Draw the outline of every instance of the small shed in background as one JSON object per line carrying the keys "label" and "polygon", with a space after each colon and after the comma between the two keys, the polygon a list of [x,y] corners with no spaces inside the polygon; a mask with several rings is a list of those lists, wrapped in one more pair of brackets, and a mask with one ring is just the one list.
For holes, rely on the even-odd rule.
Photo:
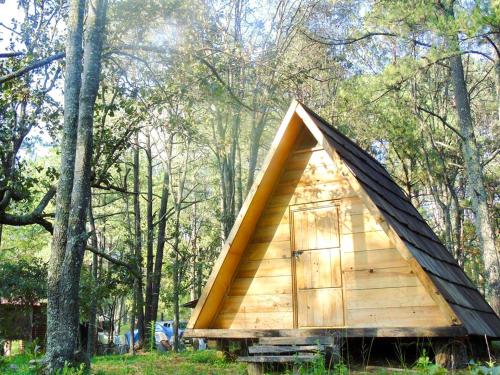
{"label": "small shed in background", "polygon": [[38,302],[31,304],[27,304],[15,301],[8,301],[3,298],[0,302],[0,338],[9,341],[20,340],[24,342],[31,342],[37,340],[38,345],[45,346],[46,328],[46,303],[42,302]]}

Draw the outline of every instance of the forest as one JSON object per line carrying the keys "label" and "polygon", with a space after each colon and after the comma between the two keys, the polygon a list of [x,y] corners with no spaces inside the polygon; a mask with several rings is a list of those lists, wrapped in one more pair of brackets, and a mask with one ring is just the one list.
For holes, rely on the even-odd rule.
{"label": "forest", "polygon": [[[130,351],[140,351],[151,347],[153,321],[173,321],[173,351],[179,351],[179,334],[192,311],[183,305],[198,298],[261,166],[286,111],[293,99],[307,105],[378,160],[388,171],[498,315],[500,308],[500,264],[498,251],[500,148],[500,2],[494,0],[6,0],[0,2],[0,303],[11,301],[31,306],[47,302],[45,362],[48,373],[87,360],[97,351],[97,327],[109,323],[116,335],[137,329]],[[80,330],[85,321],[86,345],[81,351]]]}

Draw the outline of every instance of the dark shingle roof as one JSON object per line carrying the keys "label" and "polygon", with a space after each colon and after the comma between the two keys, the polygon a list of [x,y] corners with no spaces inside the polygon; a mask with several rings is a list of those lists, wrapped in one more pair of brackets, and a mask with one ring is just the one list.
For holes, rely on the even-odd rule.
{"label": "dark shingle roof", "polygon": [[307,107],[303,105],[331,145],[350,169],[366,192],[383,215],[385,220],[396,232],[412,254],[429,276],[439,291],[458,317],[469,334],[476,335],[486,335],[492,337],[500,337],[500,319],[486,301],[436,235],[413,205],[405,193],[392,178],[385,168],[374,158],[352,141],[337,130]]}

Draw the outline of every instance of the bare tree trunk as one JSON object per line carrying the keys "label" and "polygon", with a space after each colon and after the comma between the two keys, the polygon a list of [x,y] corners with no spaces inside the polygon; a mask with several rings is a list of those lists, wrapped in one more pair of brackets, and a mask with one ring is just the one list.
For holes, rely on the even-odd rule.
{"label": "bare tree trunk", "polygon": [[154,258],[153,249],[154,234],[153,219],[153,164],[150,133],[149,127],[146,131],[146,149],[147,169],[148,173],[147,178],[147,210],[146,215],[147,235],[146,248],[147,252],[146,257],[146,282],[145,315],[145,323],[147,334],[144,335],[145,343],[144,347],[149,347],[148,343],[153,332],[150,332],[151,328],[151,321],[157,319],[152,313],[153,272],[153,262]]}
{"label": "bare tree trunk", "polygon": [[83,75],[81,70],[84,0],[73,0],[70,5],[69,38],[67,50],[65,89],[65,112],[61,162],[61,173],[58,188],[56,203],[55,235],[53,239],[48,281],[47,348],[46,358],[47,372],[52,372],[63,367],[65,363],[75,364],[84,360],[83,352],[78,352],[79,338],[79,303],[78,299],[80,276],[86,239],[85,222],[90,195],[90,185],[93,127],[93,110],[99,85],[101,59],[107,4],[107,0],[96,0],[90,4],[87,20],[87,32],[85,41]]}
{"label": "bare tree trunk", "polygon": [[[132,301],[130,315],[130,332],[129,353],[134,356],[135,352],[135,343],[134,336],[136,313],[136,299],[135,294],[137,290],[137,283],[140,281],[136,276],[133,281],[132,290]],[[132,230],[132,225],[130,217],[129,201],[129,197],[126,193],[124,196],[127,227],[129,236],[128,240],[130,248],[130,253],[133,259],[135,257],[135,241],[133,241],[135,235]],[[125,168],[124,187],[125,191],[128,191],[128,177],[130,170],[126,163]],[[137,267],[136,263],[134,266]]]}
{"label": "bare tree trunk", "polygon": [[[97,334],[96,328],[97,312],[97,299],[93,292],[90,310],[89,324],[88,328],[87,351],[87,355],[90,359],[92,357],[95,351],[95,345]],[[89,229],[91,233],[91,237],[90,238],[92,247],[96,248],[98,247],[96,231],[91,199],[89,202],[88,214],[89,220]],[[92,256],[92,264],[91,269],[93,284],[95,286],[97,286],[98,280],[98,258],[97,254],[93,253]]]}
{"label": "bare tree trunk", "polygon": [[[136,145],[134,149],[133,181],[134,195],[133,201],[134,211],[135,244],[135,256],[136,266],[139,275],[142,275],[142,267],[143,263],[142,250],[142,235],[141,226],[140,203],[139,166],[139,157],[138,134],[136,131],[135,140]],[[135,307],[136,307],[137,328],[139,332],[138,343],[140,347],[144,343],[145,333],[144,310],[144,305],[142,281],[142,277],[134,283],[134,294],[136,301]]]}
{"label": "bare tree trunk", "polygon": [[[484,182],[479,150],[476,141],[474,131],[470,105],[462,61],[461,55],[457,55],[450,58],[450,64],[456,105],[462,139],[462,150],[465,162],[466,172],[469,185],[472,207],[475,217],[475,226],[479,241],[488,285],[487,292],[487,297],[497,313],[500,313],[500,267],[498,254],[493,237],[492,224],[488,213],[487,194]],[[454,36],[453,45],[458,47],[458,39]]]}
{"label": "bare tree trunk", "polygon": [[[464,215],[463,209],[460,205],[460,201],[457,194],[453,186],[449,186],[448,188],[450,192],[453,204],[454,210],[454,253],[456,258],[459,265],[463,267],[464,263],[464,252],[462,246],[462,233],[463,213]],[[462,185],[461,178],[459,178],[459,186]]]}
{"label": "bare tree trunk", "polygon": [[[133,355],[135,355],[135,340],[134,335],[135,327],[136,313],[137,309],[136,304],[137,300],[134,295],[134,297],[132,301],[131,311],[130,326],[130,332],[129,353]],[[136,278],[134,281],[134,290],[135,292],[136,288],[135,284],[139,282]]]}
{"label": "bare tree trunk", "polygon": [[237,215],[241,208],[243,203],[243,179],[242,172],[241,151],[240,146],[238,141],[237,147],[237,151],[236,172],[236,199],[235,214]]}
{"label": "bare tree trunk", "polygon": [[158,312],[160,286],[164,253],[166,223],[167,219],[166,217],[168,205],[169,191],[169,175],[167,169],[164,174],[162,194],[160,206],[159,217],[158,230],[157,245],[154,269],[153,279],[152,302],[152,316],[154,320],[156,320]]}
{"label": "bare tree trunk", "polygon": [[491,40],[496,58],[495,61],[495,79],[496,93],[497,103],[498,119],[498,123],[500,127],[500,27],[498,27],[493,34],[493,39]]}
{"label": "bare tree trunk", "polygon": [[248,193],[252,186],[254,181],[257,164],[259,150],[262,136],[267,116],[267,110],[265,113],[264,112],[258,121],[254,112],[253,116],[254,116],[251,133],[250,140],[250,144],[248,168],[248,174],[246,184],[245,196]]}
{"label": "bare tree trunk", "polygon": [[[75,327],[62,325],[60,319],[67,319],[67,308],[63,304],[64,295],[61,290],[65,281],[62,276],[66,245],[69,213],[71,206],[71,193],[73,184],[78,118],[79,97],[81,84],[81,69],[83,33],[83,17],[85,5],[85,0],[71,0],[68,22],[68,40],[66,50],[66,65],[64,99],[64,120],[63,135],[61,145],[61,173],[59,179],[56,197],[56,203],[54,229],[48,272],[47,338],[47,351],[46,358],[48,372],[61,368],[68,359],[73,362],[75,351],[77,347],[77,331]],[[67,332],[68,328],[72,330],[64,341],[60,341],[60,337]]]}
{"label": "bare tree trunk", "polygon": [[179,310],[179,268],[178,270],[179,257],[177,252],[178,248],[178,243],[177,243],[174,255],[172,273],[173,271],[173,296],[174,318],[174,325],[173,330],[174,330],[173,334],[174,338],[173,337],[174,343],[174,351],[177,352],[179,351],[179,315],[180,317]]}
{"label": "bare tree trunk", "polygon": [[[182,205],[188,166],[189,150],[189,145],[187,144],[186,146],[184,163],[182,172],[179,178],[177,189],[173,189],[172,179],[170,182],[170,189],[172,193],[175,193],[174,200],[175,217],[174,228],[175,239],[172,248],[173,253],[172,266],[173,298],[174,318],[173,330],[174,342],[174,351],[179,351],[179,303],[180,281],[179,258],[180,230],[180,214],[183,209]],[[170,163],[169,166],[169,175],[172,174]]]}

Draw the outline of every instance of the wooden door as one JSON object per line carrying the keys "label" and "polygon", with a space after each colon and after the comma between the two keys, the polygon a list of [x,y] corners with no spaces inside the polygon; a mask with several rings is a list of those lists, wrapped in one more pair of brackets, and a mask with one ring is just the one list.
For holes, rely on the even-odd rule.
{"label": "wooden door", "polygon": [[335,327],[344,325],[342,294],[342,283],[338,213],[336,205],[329,205],[296,207],[291,210],[292,219],[293,251],[295,269],[296,313],[298,327]]}

